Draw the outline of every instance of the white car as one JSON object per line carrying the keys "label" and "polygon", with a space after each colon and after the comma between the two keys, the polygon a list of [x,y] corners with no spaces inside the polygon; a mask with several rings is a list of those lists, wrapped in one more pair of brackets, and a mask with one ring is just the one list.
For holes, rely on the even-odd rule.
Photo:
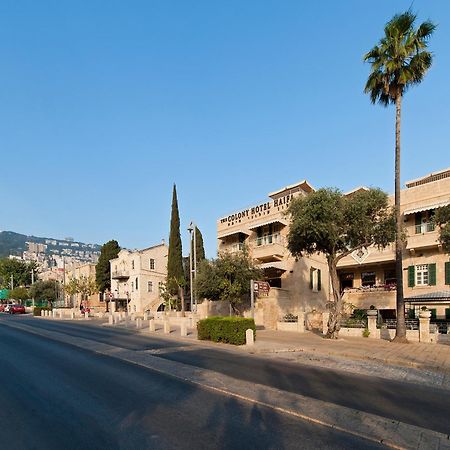
{"label": "white car", "polygon": [[7,304],[4,309],[5,314],[6,313],[9,313],[10,312],[10,308],[13,306],[12,302],[11,304]]}

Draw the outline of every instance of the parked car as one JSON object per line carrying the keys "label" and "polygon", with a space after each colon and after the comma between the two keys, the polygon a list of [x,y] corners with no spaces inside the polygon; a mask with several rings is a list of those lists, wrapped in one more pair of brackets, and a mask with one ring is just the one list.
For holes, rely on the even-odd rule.
{"label": "parked car", "polygon": [[4,312],[5,308],[6,308],[7,304],[0,304],[0,312]]}
{"label": "parked car", "polygon": [[11,305],[8,312],[11,314],[24,314],[25,312],[25,308],[23,305],[15,304],[13,305]]}
{"label": "parked car", "polygon": [[14,305],[11,304],[6,304],[4,308],[4,312],[9,313],[10,308]]}

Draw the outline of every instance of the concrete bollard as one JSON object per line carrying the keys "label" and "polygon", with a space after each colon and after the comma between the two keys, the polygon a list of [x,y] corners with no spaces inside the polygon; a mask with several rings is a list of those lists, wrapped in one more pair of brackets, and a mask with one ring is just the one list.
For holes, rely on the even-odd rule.
{"label": "concrete bollard", "polygon": [[55,320],[56,316],[56,310],[52,310],[52,318],[54,318]]}
{"label": "concrete bollard", "polygon": [[84,313],[84,318],[87,319],[89,318],[89,313],[87,312]]}
{"label": "concrete bollard", "polygon": [[149,331],[151,332],[155,332],[155,321],[154,319],[150,319],[149,322]]}
{"label": "concrete bollard", "polygon": [[329,313],[327,312],[323,312],[322,315],[322,331],[324,335],[327,334],[328,328]]}
{"label": "concrete bollard", "polygon": [[246,345],[254,345],[254,333],[252,329],[247,329],[246,332]]}
{"label": "concrete bollard", "polygon": [[136,323],[136,328],[140,329],[142,325],[141,322],[143,321],[139,318],[137,318]]}
{"label": "concrete bollard", "polygon": [[180,336],[182,337],[186,337],[187,335],[187,325],[185,321],[183,321],[180,326]]}
{"label": "concrete bollard", "polygon": [[164,334],[170,334],[170,325],[169,320],[164,320]]}
{"label": "concrete bollard", "polygon": [[45,316],[45,310],[41,310],[40,312],[40,316],[43,317]]}
{"label": "concrete bollard", "polygon": [[377,315],[368,315],[367,318],[367,327],[370,334],[369,333],[369,338],[378,338],[377,321]]}
{"label": "concrete bollard", "polygon": [[70,312],[70,318],[72,321],[75,317],[75,314],[73,310]]}
{"label": "concrete bollard", "polygon": [[148,320],[148,313],[145,312],[143,316],[143,320],[146,321]]}
{"label": "concrete bollard", "polygon": [[113,325],[114,323],[114,318],[111,314],[109,317],[109,320],[108,321],[109,325]]}

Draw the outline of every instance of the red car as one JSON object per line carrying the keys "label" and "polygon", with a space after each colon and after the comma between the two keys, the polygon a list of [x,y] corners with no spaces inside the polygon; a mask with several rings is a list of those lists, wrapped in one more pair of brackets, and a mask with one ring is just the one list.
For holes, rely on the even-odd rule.
{"label": "red car", "polygon": [[9,310],[9,313],[12,314],[25,314],[25,307],[22,305],[15,304],[17,305],[12,305]]}

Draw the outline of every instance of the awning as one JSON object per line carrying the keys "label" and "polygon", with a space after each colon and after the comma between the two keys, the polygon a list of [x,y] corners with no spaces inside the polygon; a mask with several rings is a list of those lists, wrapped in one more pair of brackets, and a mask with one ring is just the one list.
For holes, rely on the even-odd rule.
{"label": "awning", "polygon": [[259,268],[260,267],[262,269],[276,269],[280,270],[285,271],[287,270],[286,265],[284,261],[274,261],[276,262],[271,262],[260,264]]}
{"label": "awning", "polygon": [[280,223],[285,226],[287,226],[287,221],[286,221],[282,219],[271,219],[273,220],[268,220],[263,222],[252,225],[248,227],[251,230],[255,229],[259,227],[275,223]]}
{"label": "awning", "polygon": [[403,300],[406,302],[412,303],[435,302],[450,302],[450,290],[446,290],[444,291],[440,291],[423,294],[408,297]]}
{"label": "awning", "polygon": [[449,205],[450,205],[450,201],[442,201],[435,203],[421,206],[411,209],[407,210],[403,213],[405,216],[419,212],[431,210]]}
{"label": "awning", "polygon": [[247,231],[240,229],[238,230],[237,230],[225,232],[218,236],[218,239],[222,239],[226,237],[241,233],[246,235],[250,235],[251,234]]}

